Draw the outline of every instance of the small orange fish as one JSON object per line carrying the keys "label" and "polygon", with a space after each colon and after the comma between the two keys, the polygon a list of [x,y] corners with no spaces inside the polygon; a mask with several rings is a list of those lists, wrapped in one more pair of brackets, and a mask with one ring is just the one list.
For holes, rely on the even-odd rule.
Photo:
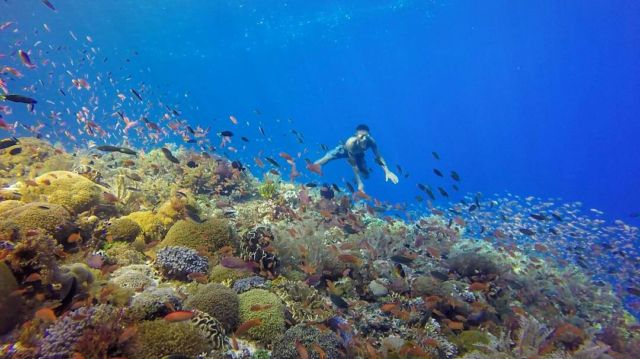
{"label": "small orange fish", "polygon": [[447,324],[448,327],[453,330],[463,330],[464,328],[464,323],[455,321],[449,321]]}
{"label": "small orange fish", "polygon": [[232,115],[230,115],[229,118],[231,122],[235,125],[239,124],[238,123],[238,121],[236,117]]}
{"label": "small orange fish", "polygon": [[26,283],[29,283],[39,281],[43,280],[42,279],[41,275],[39,273],[35,272],[36,273],[32,273],[24,279],[25,284]]}
{"label": "small orange fish", "polygon": [[183,310],[179,311],[175,311],[166,315],[164,318],[166,321],[173,322],[179,322],[189,320],[194,317],[195,313],[192,311],[188,311]]}
{"label": "small orange fish", "polygon": [[236,337],[234,333],[231,338],[231,346],[233,350],[239,350],[239,345]]}
{"label": "small orange fish", "polygon": [[543,244],[537,243],[534,244],[534,249],[537,251],[542,252],[546,252],[548,251],[548,247]]}
{"label": "small orange fish", "polygon": [[304,264],[302,264],[298,266],[305,274],[312,275],[315,273],[316,273],[317,269],[315,266]]}
{"label": "small orange fish", "polygon": [[432,257],[437,259],[440,258],[440,252],[435,248],[431,247],[427,247],[426,249],[429,255]]}
{"label": "small orange fish", "polygon": [[309,161],[308,160],[306,167],[309,171],[317,174],[321,176],[322,176],[321,166],[319,164],[315,164]]}
{"label": "small orange fish", "polygon": [[309,354],[305,346],[298,340],[295,341],[295,346],[296,350],[300,356],[301,359],[309,359]]}
{"label": "small orange fish", "polygon": [[71,358],[72,359],[85,359],[85,356],[82,354],[78,352],[74,352]]}
{"label": "small orange fish", "polygon": [[259,168],[263,168],[265,166],[263,161],[259,158],[258,157],[254,157],[254,161]]}
{"label": "small orange fish", "polygon": [[371,197],[364,192],[360,190],[356,192],[355,191],[354,195],[359,198],[365,200],[371,200]]}
{"label": "small orange fish", "polygon": [[111,203],[116,203],[119,201],[118,197],[112,194],[107,192],[103,192],[103,197],[106,202]]}
{"label": "small orange fish", "polygon": [[313,350],[318,353],[319,359],[325,359],[326,357],[326,352],[316,343],[312,343],[312,345],[311,345]]}
{"label": "small orange fish", "polygon": [[68,236],[67,241],[69,243],[74,243],[78,242],[82,240],[80,233],[75,232],[77,233],[73,233]]}
{"label": "small orange fish", "polygon": [[342,254],[338,256],[338,260],[339,259],[344,262],[354,264],[358,266],[360,266],[362,262],[362,260],[354,255],[348,254]]}
{"label": "small orange fish", "polygon": [[396,303],[386,303],[381,307],[381,311],[386,312],[391,312],[397,309],[398,309],[399,305]]}
{"label": "small orange fish", "polygon": [[489,289],[489,283],[474,282],[468,287],[469,291],[488,291]]}
{"label": "small orange fish", "polygon": [[251,312],[252,311],[259,311],[268,309],[272,307],[274,305],[270,304],[265,304],[263,305],[259,304],[255,304],[250,307]]}
{"label": "small orange fish", "polygon": [[192,272],[194,273],[190,273],[186,276],[190,279],[198,283],[202,284],[206,284],[208,281],[207,275],[205,273],[199,272]]}
{"label": "small orange fish", "polygon": [[134,337],[137,332],[137,325],[133,325],[128,327],[119,335],[118,340],[118,344],[122,344],[128,341],[132,338]]}
{"label": "small orange fish", "polygon": [[284,159],[289,162],[289,161],[293,162],[293,160],[292,156],[285,152],[280,152],[278,156]]}
{"label": "small orange fish", "polygon": [[256,318],[247,321],[241,324],[237,329],[235,333],[235,335],[239,336],[246,332],[252,328],[259,326],[262,324],[262,320],[258,318]]}
{"label": "small orange fish", "polygon": [[39,319],[43,321],[49,321],[54,322],[57,318],[55,314],[51,308],[42,308],[35,312],[35,318]]}

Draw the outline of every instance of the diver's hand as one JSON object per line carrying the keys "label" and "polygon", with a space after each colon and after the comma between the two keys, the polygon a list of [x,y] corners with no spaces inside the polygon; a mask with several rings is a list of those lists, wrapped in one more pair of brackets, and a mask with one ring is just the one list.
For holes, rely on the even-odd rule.
{"label": "diver's hand", "polygon": [[388,170],[386,170],[385,173],[385,181],[389,181],[390,180],[393,184],[397,184],[399,180],[397,176],[392,172]]}

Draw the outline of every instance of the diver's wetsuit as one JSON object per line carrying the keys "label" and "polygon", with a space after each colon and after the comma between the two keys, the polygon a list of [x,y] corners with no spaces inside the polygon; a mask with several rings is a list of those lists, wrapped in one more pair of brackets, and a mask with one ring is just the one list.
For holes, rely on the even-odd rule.
{"label": "diver's wetsuit", "polygon": [[327,162],[332,160],[346,158],[350,161],[354,161],[359,171],[364,178],[368,178],[370,173],[365,160],[365,152],[356,153],[350,156],[348,150],[346,149],[344,144],[341,144],[336,147],[328,152],[327,153],[324,158],[325,158]]}

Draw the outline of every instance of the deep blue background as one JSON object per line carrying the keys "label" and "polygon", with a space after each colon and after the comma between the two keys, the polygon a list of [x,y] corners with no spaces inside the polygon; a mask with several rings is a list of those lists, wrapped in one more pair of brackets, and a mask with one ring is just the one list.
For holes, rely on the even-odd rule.
{"label": "deep blue background", "polygon": [[[434,164],[444,171],[456,170],[462,175],[462,192],[508,192],[583,201],[586,206],[605,210],[610,218],[628,218],[630,213],[640,211],[640,146],[638,140],[640,133],[640,2],[634,1],[348,1],[294,1],[285,3],[277,1],[99,1],[51,0],[59,10],[56,14],[36,0],[0,2],[0,22],[16,20],[22,31],[48,23],[52,30],[49,41],[69,42],[68,29],[80,36],[90,35],[110,60],[86,70],[133,74],[136,86],[144,82],[175,102],[193,124],[213,125],[215,131],[230,129],[253,140],[237,157],[250,161],[260,148],[272,156],[283,150],[292,153],[308,148],[310,159],[320,156],[319,142],[332,146],[351,133],[356,123],[368,122],[385,158],[392,165],[399,164],[412,174],[396,186],[384,183],[381,170],[376,170],[366,185],[369,193],[391,201],[411,201],[417,193],[416,180],[435,186],[452,183],[433,176]],[[345,162],[326,166],[326,180],[333,182],[352,178]],[[297,144],[288,131],[293,128],[304,133],[305,144]],[[258,122],[265,128],[272,142],[259,141]],[[233,113],[242,123],[235,127],[226,119]],[[429,153],[437,150],[443,159],[437,164]],[[131,58],[122,70],[115,63]],[[7,41],[9,33],[0,33]]]}

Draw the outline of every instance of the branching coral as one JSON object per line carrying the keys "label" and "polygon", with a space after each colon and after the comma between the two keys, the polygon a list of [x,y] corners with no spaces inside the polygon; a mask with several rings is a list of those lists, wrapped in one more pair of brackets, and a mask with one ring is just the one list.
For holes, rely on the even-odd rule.
{"label": "branching coral", "polygon": [[161,249],[157,254],[155,265],[166,277],[181,280],[186,280],[188,275],[192,273],[207,273],[209,269],[209,264],[207,258],[199,255],[195,250],[185,247],[172,246]]}

